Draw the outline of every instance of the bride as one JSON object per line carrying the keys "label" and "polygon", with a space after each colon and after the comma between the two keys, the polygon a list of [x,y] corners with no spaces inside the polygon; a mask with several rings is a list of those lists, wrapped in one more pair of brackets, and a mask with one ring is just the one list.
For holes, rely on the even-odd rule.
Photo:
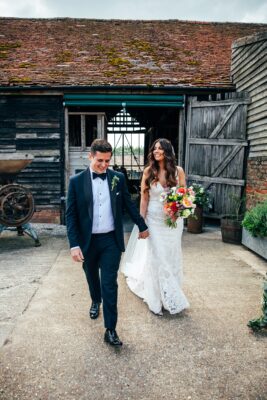
{"label": "bride", "polygon": [[167,139],[162,138],[155,141],[150,149],[148,157],[148,165],[144,171],[141,184],[141,194],[140,213],[145,219],[149,229],[149,236],[147,240],[138,240],[138,228],[135,226],[131,234],[125,254],[122,263],[122,272],[126,275],[129,288],[146,302],[150,310],[155,314],[162,315],[162,309],[168,310],[172,314],[176,314],[189,307],[189,304],[181,288],[182,280],[182,259],[181,240],[183,228],[183,218],[177,219],[177,228],[170,228],[164,223],[165,215],[163,211],[163,206],[159,199],[161,194],[165,188],[172,187],[177,185],[182,186],[186,186],[184,170],[180,167],[176,167],[173,147]]}

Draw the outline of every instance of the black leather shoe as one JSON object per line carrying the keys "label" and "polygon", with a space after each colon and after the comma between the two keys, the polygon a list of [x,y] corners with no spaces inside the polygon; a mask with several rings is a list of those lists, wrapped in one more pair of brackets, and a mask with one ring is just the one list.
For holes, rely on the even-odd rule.
{"label": "black leather shoe", "polygon": [[90,307],[89,314],[91,319],[95,319],[98,318],[100,309],[100,304],[102,303],[92,302],[91,309]]}
{"label": "black leather shoe", "polygon": [[113,346],[122,346],[123,343],[120,340],[115,330],[106,329],[106,331],[104,337],[104,341],[108,343]]}

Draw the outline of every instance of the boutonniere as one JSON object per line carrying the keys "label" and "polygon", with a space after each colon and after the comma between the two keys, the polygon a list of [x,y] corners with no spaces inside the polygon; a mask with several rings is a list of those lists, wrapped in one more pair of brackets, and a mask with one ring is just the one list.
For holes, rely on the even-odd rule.
{"label": "boutonniere", "polygon": [[117,184],[119,181],[119,177],[115,175],[112,180],[111,183],[111,189],[112,191],[116,188]]}

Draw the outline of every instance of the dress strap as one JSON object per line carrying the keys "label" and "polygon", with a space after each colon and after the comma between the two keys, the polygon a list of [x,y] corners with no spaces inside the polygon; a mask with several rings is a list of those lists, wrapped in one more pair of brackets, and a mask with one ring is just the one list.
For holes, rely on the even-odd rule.
{"label": "dress strap", "polygon": [[179,185],[179,168],[177,165],[176,170],[176,176],[175,174],[177,185]]}

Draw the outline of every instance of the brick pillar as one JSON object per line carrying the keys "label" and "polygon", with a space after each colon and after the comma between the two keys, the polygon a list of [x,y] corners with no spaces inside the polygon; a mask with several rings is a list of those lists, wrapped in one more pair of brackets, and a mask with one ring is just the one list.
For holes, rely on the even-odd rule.
{"label": "brick pillar", "polygon": [[246,190],[246,208],[249,209],[259,203],[267,200],[267,157],[257,157],[259,158],[248,159],[247,169]]}

